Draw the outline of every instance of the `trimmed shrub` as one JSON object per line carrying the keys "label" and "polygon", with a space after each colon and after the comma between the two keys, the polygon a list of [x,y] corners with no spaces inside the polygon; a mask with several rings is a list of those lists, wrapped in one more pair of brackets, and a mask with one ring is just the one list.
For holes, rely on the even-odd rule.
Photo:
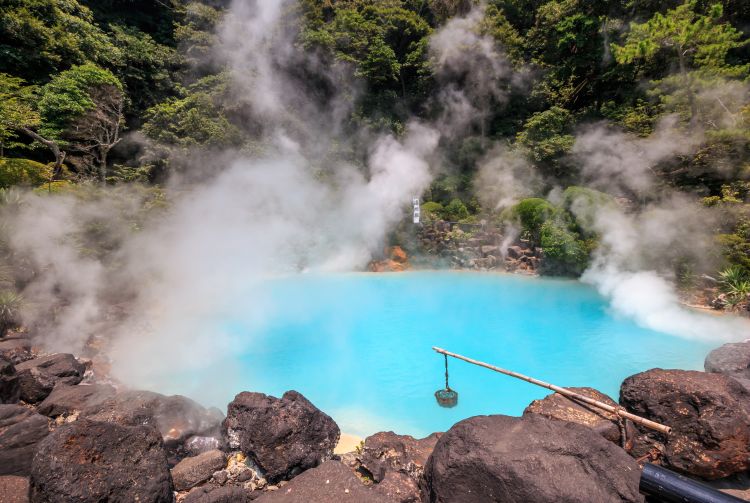
{"label": "trimmed shrub", "polygon": [[36,187],[48,181],[52,175],[52,167],[32,160],[19,158],[2,158],[0,161],[0,188],[7,188],[16,185],[24,185]]}

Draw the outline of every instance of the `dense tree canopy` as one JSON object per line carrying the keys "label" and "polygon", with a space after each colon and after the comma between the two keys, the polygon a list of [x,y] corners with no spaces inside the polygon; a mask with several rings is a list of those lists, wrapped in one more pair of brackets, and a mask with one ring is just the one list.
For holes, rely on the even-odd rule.
{"label": "dense tree canopy", "polygon": [[[748,266],[738,258],[750,245],[743,186],[750,177],[750,3],[742,0],[489,0],[484,3],[462,0],[300,0],[284,9],[294,30],[293,49],[316,55],[317,65],[271,63],[297,80],[313,100],[348,99],[344,124],[356,138],[383,132],[402,134],[409,119],[431,121],[450,131],[441,141],[441,172],[424,196],[431,202],[430,214],[458,220],[474,221],[497,209],[480,205],[477,194],[480,166],[498,155],[507,155],[534,176],[539,196],[588,182],[580,159],[575,156],[575,142],[589,126],[605,124],[612,137],[648,141],[661,133],[666,120],[690,136],[693,148],[653,162],[648,168],[659,186],[675,188],[726,210],[728,223],[718,230],[729,260]],[[158,183],[194,152],[263,148],[263,123],[238,96],[234,79],[216,49],[229,0],[6,0],[0,4],[0,156],[54,164],[53,176],[117,181],[135,179]],[[530,208],[557,216],[538,221],[526,232],[556,260],[558,272],[577,273],[588,258],[595,237],[567,203],[541,204],[537,198],[515,209],[517,217]],[[354,140],[349,146],[331,145],[327,160],[342,154],[355,161],[367,155]],[[448,34],[443,49],[435,45],[436,34],[467,27],[456,23],[463,15],[471,18],[470,34]],[[437,52],[451,46],[461,54],[446,71]],[[18,169],[36,165],[13,162],[16,170],[7,180],[33,179]],[[341,86],[340,75],[354,76],[354,85]],[[293,130],[295,109],[285,119]],[[460,105],[466,116],[461,118],[451,107]],[[126,130],[135,140],[122,142]],[[575,187],[576,195],[590,189]],[[633,197],[633,192],[611,195]]]}

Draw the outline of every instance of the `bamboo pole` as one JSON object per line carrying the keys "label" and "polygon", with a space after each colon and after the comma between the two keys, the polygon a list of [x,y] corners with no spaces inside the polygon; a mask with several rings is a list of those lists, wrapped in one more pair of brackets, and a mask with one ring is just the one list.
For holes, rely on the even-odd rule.
{"label": "bamboo pole", "polygon": [[668,435],[672,432],[670,427],[647,419],[628,412],[622,406],[613,406],[569,390],[522,374],[495,366],[435,347],[431,348],[438,353],[448,356],[516,378],[551,390],[569,398],[594,406],[614,414],[620,417],[628,419],[635,423]]}

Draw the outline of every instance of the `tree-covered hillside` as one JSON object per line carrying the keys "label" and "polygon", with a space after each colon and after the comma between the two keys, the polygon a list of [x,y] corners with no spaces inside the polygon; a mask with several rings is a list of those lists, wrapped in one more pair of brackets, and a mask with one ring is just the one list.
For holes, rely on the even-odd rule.
{"label": "tree-covered hillside", "polygon": [[[463,126],[441,137],[438,174],[424,195],[426,216],[455,221],[514,222],[531,243],[544,249],[555,273],[581,274],[600,243],[600,234],[581,208],[581,200],[643,208],[669,191],[722,216],[713,222],[717,260],[708,268],[679,256],[670,257],[672,269],[685,278],[698,272],[734,274],[730,291],[750,293],[750,35],[750,3],[742,0],[610,0],[593,2],[580,0],[300,0],[285,7],[286,28],[293,33],[292,50],[316,55],[317,65],[280,63],[277,70],[300,83],[321,107],[345,104],[342,136],[352,140],[345,146],[331,143],[314,163],[318,167],[337,158],[360,163],[368,149],[362,131],[402,134],[411,119]],[[142,0],[7,0],[0,8],[0,186],[46,184],[59,190],[70,184],[144,184],[158,187],[198,158],[207,158],[225,151],[263,152],[267,145],[263,117],[237,97],[237,81],[226,58],[217,56],[216,45],[231,9],[228,1]],[[521,190],[509,191],[514,182],[491,174],[497,164],[524,182]],[[458,93],[466,100],[467,113],[460,117],[451,108]],[[297,110],[286,110],[288,127],[293,131]]]}

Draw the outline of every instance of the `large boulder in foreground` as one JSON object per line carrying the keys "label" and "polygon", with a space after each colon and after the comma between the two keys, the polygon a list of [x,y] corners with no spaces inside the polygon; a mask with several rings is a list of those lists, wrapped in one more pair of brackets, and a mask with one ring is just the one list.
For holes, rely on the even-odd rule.
{"label": "large boulder in foreground", "polygon": [[394,501],[364,485],[349,468],[339,461],[328,460],[316,468],[310,469],[276,491],[266,493],[255,501],[259,503],[328,503],[349,501],[359,503],[394,503]]}
{"label": "large boulder in foreground", "polygon": [[18,402],[20,395],[20,386],[16,370],[10,361],[0,358],[0,404],[12,404]]}
{"label": "large boulder in foreground", "polygon": [[[553,393],[539,400],[535,400],[524,410],[523,415],[536,414],[552,419],[576,423],[587,427],[601,435],[606,439],[629,450],[631,446],[630,443],[637,433],[634,427],[630,421],[621,421],[617,415],[572,399],[557,393]],[[567,388],[577,393],[617,408],[617,403],[608,396],[595,389],[586,387]],[[623,428],[625,432],[625,439],[622,438]]]}
{"label": "large boulder in foreground", "polygon": [[425,469],[424,488],[425,501],[433,503],[516,502],[520,503],[573,502],[643,502],[643,497],[639,493],[640,470],[636,462],[625,451],[591,430],[578,424],[551,420],[534,414],[521,418],[498,415],[473,417],[456,424],[439,439]]}
{"label": "large boulder in foreground", "polygon": [[629,377],[621,384],[620,403],[631,412],[671,427],[673,431],[667,438],[644,429],[637,442],[636,449],[644,450],[651,444],[658,446],[662,452],[662,461],[665,466],[684,473],[711,480],[721,478],[750,469],[750,393],[734,379],[725,375],[694,371],[654,369]]}
{"label": "large boulder in foreground", "polygon": [[58,385],[52,391],[37,407],[37,411],[41,414],[51,417],[66,416],[78,413],[90,407],[96,406],[115,395],[115,388],[109,385],[97,384],[86,385],[82,384],[73,386],[65,385]]}
{"label": "large boulder in foreground", "polygon": [[218,409],[207,409],[191,399],[180,395],[168,396],[148,391],[133,390],[121,392],[83,410],[80,416],[99,421],[105,421],[127,426],[150,425],[157,428],[169,448],[177,444],[181,444],[193,435],[218,435],[223,416]]}
{"label": "large boulder in foreground", "polygon": [[261,393],[241,392],[228,406],[227,416],[223,423],[223,431],[230,448],[240,449],[256,463],[270,482],[291,478],[303,471],[316,466],[331,457],[340,435],[340,429],[333,420],[296,391],[288,391],[279,399]]}
{"label": "large boulder in foreground", "polygon": [[32,459],[37,446],[49,433],[49,423],[47,418],[25,407],[18,405],[5,404],[0,406],[0,475],[16,475],[25,476],[30,473]]}
{"label": "large boulder in foreground", "polygon": [[742,379],[750,380],[750,341],[745,342],[725,344],[715,349],[708,354],[705,360],[704,365],[706,372],[715,373],[719,373]]}
{"label": "large boulder in foreground", "polygon": [[85,366],[81,363],[71,354],[59,353],[26,361],[16,365],[20,386],[20,399],[28,403],[38,403],[46,398],[57,384],[63,384],[74,385],[80,383],[85,372]]}
{"label": "large boulder in foreground", "polygon": [[160,435],[152,427],[140,426],[131,427],[116,424],[79,419],[75,422],[62,426],[41,442],[33,459],[31,474],[31,501],[35,503],[81,503],[116,502],[165,503],[173,501],[173,488],[166,455]]}

